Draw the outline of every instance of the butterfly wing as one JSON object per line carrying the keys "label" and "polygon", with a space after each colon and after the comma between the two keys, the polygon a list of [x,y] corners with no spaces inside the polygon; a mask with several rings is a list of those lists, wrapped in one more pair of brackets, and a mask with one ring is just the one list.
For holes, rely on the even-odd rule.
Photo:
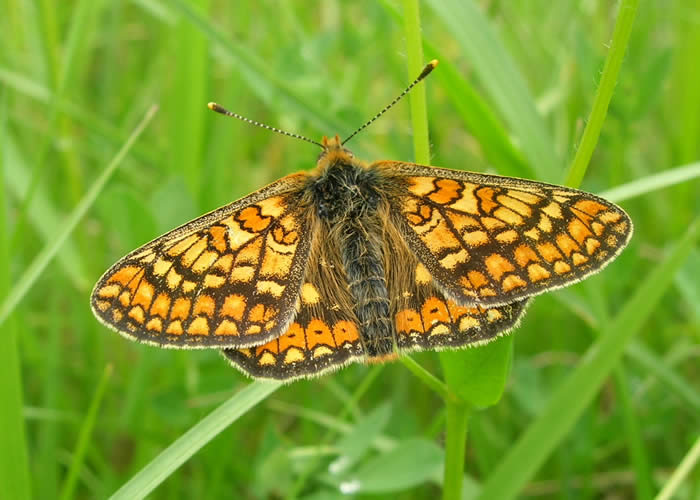
{"label": "butterfly wing", "polygon": [[105,325],[134,340],[167,347],[195,348],[245,346],[263,343],[287,330],[295,315],[295,306],[306,268],[313,235],[309,235],[308,213],[300,200],[306,174],[295,174],[284,178],[250,195],[177,228],[125,256],[103,275],[92,292],[91,305],[96,315]]}
{"label": "butterfly wing", "polygon": [[447,296],[462,305],[478,305],[489,307],[515,303],[531,296],[574,283],[603,268],[625,247],[632,234],[632,221],[621,208],[599,197],[574,189],[521,179],[451,170],[398,162],[378,162],[370,166],[392,179],[392,218],[410,248]]}
{"label": "butterfly wing", "polygon": [[397,347],[401,351],[456,349],[465,347],[482,345],[507,334],[517,326],[528,305],[528,299],[493,307],[474,306],[470,307],[458,306],[454,301],[447,299],[435,287],[422,286],[417,289],[418,294],[414,300],[406,300],[395,316],[397,336]]}
{"label": "butterfly wing", "polygon": [[[367,356],[361,328],[354,312],[354,305],[337,245],[332,244],[333,239],[324,228],[315,228],[316,238],[310,256],[304,283],[300,291],[297,313],[287,332],[263,345],[223,350],[224,356],[237,368],[254,378],[285,380],[313,377],[338,368],[352,361],[383,361],[392,357],[372,358]],[[431,349],[456,348],[488,342],[514,328],[525,311],[527,299],[494,307],[469,306],[464,308],[446,297],[410,248],[396,225],[392,222],[388,211],[382,210],[379,216],[382,222],[382,257],[390,303],[390,312],[394,330],[395,347],[400,352]]]}
{"label": "butterfly wing", "polygon": [[291,380],[316,376],[339,368],[352,361],[365,359],[358,322],[353,312],[352,300],[349,293],[344,272],[338,256],[329,255],[328,251],[334,250],[323,244],[328,241],[328,235],[319,235],[316,246],[312,251],[305,281],[301,288],[295,319],[286,332],[279,337],[257,347],[223,350],[224,356],[237,368],[252,377],[266,379]]}
{"label": "butterfly wing", "polygon": [[493,307],[476,306],[463,306],[445,296],[426,268],[412,251],[397,227],[388,221],[385,236],[391,243],[385,247],[391,249],[385,255],[385,264],[388,290],[390,295],[390,307],[395,329],[396,346],[400,352],[408,352],[418,350],[457,348],[486,343],[506,334],[516,327],[526,310],[528,299]]}

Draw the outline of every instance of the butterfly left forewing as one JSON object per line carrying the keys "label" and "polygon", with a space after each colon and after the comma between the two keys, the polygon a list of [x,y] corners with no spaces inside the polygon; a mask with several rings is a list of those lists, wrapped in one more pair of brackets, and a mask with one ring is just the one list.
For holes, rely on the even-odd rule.
{"label": "butterfly left forewing", "polygon": [[392,215],[399,230],[411,249],[447,296],[463,305],[495,306],[512,303],[543,292],[571,284],[601,269],[617,255],[628,242],[632,232],[632,222],[621,208],[597,196],[573,189],[533,181],[437,168],[398,162],[380,162],[370,165],[392,180]]}
{"label": "butterfly left forewing", "polygon": [[167,347],[195,348],[241,346],[263,343],[285,331],[295,315],[294,307],[305,272],[312,240],[307,209],[298,201],[306,175],[293,175],[282,179],[248,196],[190,222],[133,251],[110,268],[97,283],[92,293],[91,302],[95,314],[103,323],[134,340]]}

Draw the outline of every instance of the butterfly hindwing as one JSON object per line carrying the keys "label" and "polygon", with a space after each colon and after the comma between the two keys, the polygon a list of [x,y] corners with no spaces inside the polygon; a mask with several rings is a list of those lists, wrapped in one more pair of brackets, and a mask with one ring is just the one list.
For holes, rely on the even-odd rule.
{"label": "butterfly hindwing", "polygon": [[385,234],[386,242],[385,265],[387,272],[387,285],[389,290],[392,316],[394,323],[397,349],[401,352],[408,352],[418,350],[430,350],[453,349],[486,343],[504,335],[516,327],[527,306],[528,299],[493,307],[485,307],[474,305],[462,305],[446,297],[425,267],[410,249],[406,241],[400,236],[399,231],[391,221],[387,221]]}
{"label": "butterfly hindwing", "polygon": [[410,248],[448,297],[464,305],[497,306],[516,302],[537,294],[573,283],[601,269],[617,255],[627,243],[632,233],[632,222],[624,211],[606,200],[577,190],[533,181],[437,168],[398,162],[378,162],[369,166],[394,179],[395,190],[392,199],[392,210],[398,227]]}
{"label": "butterfly hindwing", "polygon": [[362,360],[366,358],[363,350],[360,327],[354,313],[343,270],[336,258],[325,254],[327,235],[319,234],[312,251],[306,278],[300,292],[295,319],[286,332],[279,337],[259,346],[239,349],[224,349],[223,354],[233,365],[254,378],[286,380],[316,376],[336,369],[354,360]]}
{"label": "butterfly hindwing", "polygon": [[134,251],[119,261],[104,274],[93,290],[91,301],[95,314],[106,325],[135,340],[168,347],[227,347],[260,344],[285,332],[295,313],[294,308],[308,261],[311,240],[308,213],[298,199],[307,176],[298,174],[282,179],[257,192],[203,216],[168,233]]}

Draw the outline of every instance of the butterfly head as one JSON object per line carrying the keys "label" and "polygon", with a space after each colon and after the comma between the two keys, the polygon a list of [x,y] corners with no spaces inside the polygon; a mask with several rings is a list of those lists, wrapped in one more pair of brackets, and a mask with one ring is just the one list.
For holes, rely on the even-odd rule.
{"label": "butterfly head", "polygon": [[321,142],[323,149],[318,158],[317,163],[319,167],[326,167],[335,164],[350,164],[354,163],[354,156],[352,152],[343,146],[339,136],[337,134],[331,138],[324,136]]}

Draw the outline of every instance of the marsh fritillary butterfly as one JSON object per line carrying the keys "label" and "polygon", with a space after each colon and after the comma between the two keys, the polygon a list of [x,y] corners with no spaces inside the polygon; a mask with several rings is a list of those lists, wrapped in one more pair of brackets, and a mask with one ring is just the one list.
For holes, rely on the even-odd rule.
{"label": "marsh fritillary butterfly", "polygon": [[[453,348],[485,343],[515,328],[532,296],[577,282],[603,268],[625,247],[632,233],[632,221],[621,208],[597,196],[574,189],[527,180],[390,161],[367,164],[355,158],[337,137],[317,143],[323,148],[314,170],[289,175],[243,198],[174,229],[122,258],[101,277],[92,293],[91,306],[101,322],[129,338],[166,348],[219,348],[233,365],[254,378],[287,380],[318,375],[353,361],[383,360],[414,350]],[[397,100],[425,76],[438,64],[434,60]],[[214,111],[241,117],[211,103]]]}

